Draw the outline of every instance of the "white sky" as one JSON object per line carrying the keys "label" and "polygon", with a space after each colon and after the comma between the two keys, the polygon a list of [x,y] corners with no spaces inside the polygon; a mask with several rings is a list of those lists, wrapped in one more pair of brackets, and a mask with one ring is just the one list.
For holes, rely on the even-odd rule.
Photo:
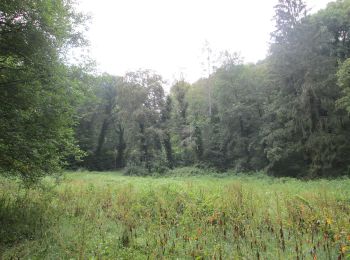
{"label": "white sky", "polygon": [[[231,52],[240,52],[245,62],[255,62],[262,59],[266,56],[270,34],[274,27],[272,19],[274,12],[273,7],[278,0],[78,0],[80,10],[91,15],[92,19],[88,36],[91,45],[90,50],[90,56],[97,61],[98,71],[122,76],[127,71],[141,69],[152,69],[163,76],[170,83],[182,73],[186,79],[192,82],[203,76],[203,54],[202,49],[206,40],[210,43],[211,48],[215,51],[229,50]],[[307,0],[308,7],[315,11],[326,6],[330,0]]]}

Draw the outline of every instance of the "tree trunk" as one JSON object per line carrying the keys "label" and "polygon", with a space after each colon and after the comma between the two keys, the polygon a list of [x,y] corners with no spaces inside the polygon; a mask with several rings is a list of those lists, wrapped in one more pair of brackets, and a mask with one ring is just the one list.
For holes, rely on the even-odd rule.
{"label": "tree trunk", "polygon": [[107,117],[106,119],[104,119],[99,136],[97,146],[95,153],[96,156],[100,155],[105,141],[105,139],[107,132],[109,124],[109,121]]}
{"label": "tree trunk", "polygon": [[118,127],[118,143],[116,147],[117,153],[116,160],[115,164],[117,170],[118,169],[125,167],[125,162],[124,153],[126,148],[126,144],[124,138],[124,129],[120,124]]}

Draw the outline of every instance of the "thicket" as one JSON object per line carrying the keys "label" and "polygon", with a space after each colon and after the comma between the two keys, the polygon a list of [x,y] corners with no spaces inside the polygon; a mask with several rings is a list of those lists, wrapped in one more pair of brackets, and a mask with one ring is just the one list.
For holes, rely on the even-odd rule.
{"label": "thicket", "polygon": [[75,117],[77,108],[84,95],[86,71],[82,66],[68,66],[68,51],[73,48],[85,46],[84,27],[87,17],[75,11],[71,0],[52,1],[48,0],[39,1],[35,0],[0,0],[0,174],[20,177],[28,183],[34,182],[43,176],[57,173],[64,166],[67,157],[74,157],[82,155],[75,142],[73,128],[76,122]]}

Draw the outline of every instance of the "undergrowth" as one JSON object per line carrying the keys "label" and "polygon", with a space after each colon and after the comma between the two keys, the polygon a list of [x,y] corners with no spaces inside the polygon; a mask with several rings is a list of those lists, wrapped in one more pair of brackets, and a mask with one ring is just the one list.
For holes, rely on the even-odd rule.
{"label": "undergrowth", "polygon": [[321,259],[346,259],[350,252],[350,179],[305,181],[290,179],[276,179],[259,174],[247,176],[232,173],[220,174],[208,172],[208,176],[200,176],[191,169],[175,170],[165,178],[124,176],[120,173],[91,173],[83,172],[66,174],[57,186],[52,179],[45,179],[42,186],[27,190],[14,180],[0,179],[0,259],[173,259]]}

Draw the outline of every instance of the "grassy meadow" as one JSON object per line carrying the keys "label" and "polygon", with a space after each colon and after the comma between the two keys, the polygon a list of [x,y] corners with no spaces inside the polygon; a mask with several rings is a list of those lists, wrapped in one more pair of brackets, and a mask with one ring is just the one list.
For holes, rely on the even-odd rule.
{"label": "grassy meadow", "polygon": [[27,190],[14,180],[0,179],[0,259],[350,259],[350,179],[304,181],[282,178],[277,180],[260,174],[249,176],[232,174],[200,176],[182,175],[179,169],[174,177],[129,177],[117,172],[95,173],[84,172],[66,173],[59,182],[51,178],[46,178],[39,187]]}

